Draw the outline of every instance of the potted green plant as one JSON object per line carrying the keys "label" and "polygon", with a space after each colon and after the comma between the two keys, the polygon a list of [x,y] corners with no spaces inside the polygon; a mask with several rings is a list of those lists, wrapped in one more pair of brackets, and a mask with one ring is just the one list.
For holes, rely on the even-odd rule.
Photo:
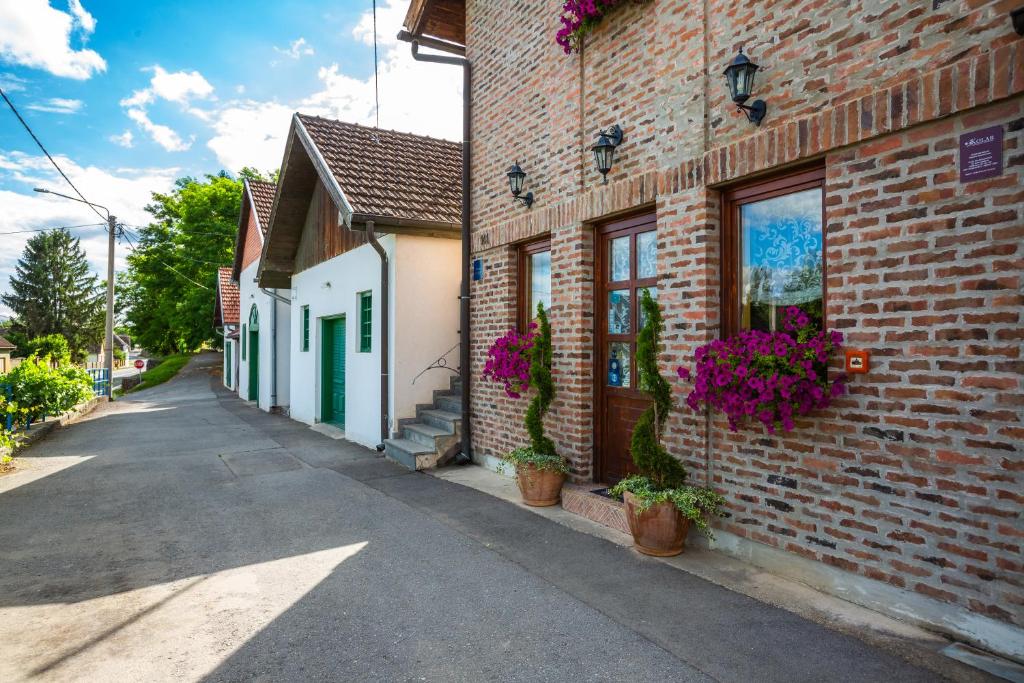
{"label": "potted green plant", "polygon": [[710,537],[711,531],[707,521],[708,517],[720,514],[724,499],[711,489],[685,485],[686,471],[682,463],[671,455],[663,444],[663,434],[666,421],[673,407],[671,388],[658,369],[657,359],[661,350],[662,320],[660,308],[648,291],[644,289],[640,303],[646,321],[637,339],[638,387],[652,399],[652,403],[640,416],[634,428],[630,449],[638,474],[623,479],[611,489],[611,494],[623,497],[628,521],[636,549],[645,554],[657,556],[673,556],[682,552],[689,529],[693,525]]}
{"label": "potted green plant", "polygon": [[568,470],[565,460],[557,454],[555,444],[545,435],[543,421],[555,394],[551,371],[552,359],[551,330],[543,304],[538,304],[536,322],[532,322],[525,335],[511,330],[493,343],[489,350],[483,378],[503,383],[506,394],[512,398],[519,398],[531,387],[536,390],[526,411],[524,422],[530,438],[530,445],[516,449],[504,456],[504,461],[515,468],[516,478],[524,503],[535,507],[557,505]]}

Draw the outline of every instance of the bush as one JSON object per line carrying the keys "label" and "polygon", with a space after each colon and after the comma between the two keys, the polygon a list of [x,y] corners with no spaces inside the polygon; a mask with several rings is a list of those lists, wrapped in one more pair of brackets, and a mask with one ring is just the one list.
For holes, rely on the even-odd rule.
{"label": "bush", "polygon": [[530,383],[538,390],[530,403],[525,418],[525,425],[530,436],[532,450],[539,455],[555,456],[555,445],[544,433],[543,419],[554,397],[554,387],[551,374],[552,354],[551,329],[542,303],[538,303],[537,312],[538,333],[530,350]]}
{"label": "bush", "polygon": [[67,364],[71,362],[71,354],[69,344],[66,338],[60,334],[51,334],[34,338],[27,342],[25,349],[25,356],[35,356],[39,358],[49,357],[52,363],[59,364]]}
{"label": "bush", "polygon": [[35,420],[47,415],[57,416],[69,410],[78,404],[93,397],[93,381],[86,371],[69,363],[62,363],[55,368],[51,366],[51,359],[48,355],[42,358],[31,356],[0,379],[0,383],[6,383],[12,386],[14,398],[20,406],[30,406],[27,418]]}
{"label": "bush", "polygon": [[114,359],[120,362],[124,362],[126,359],[126,354],[124,350],[120,348],[114,348],[113,355]]}
{"label": "bush", "polygon": [[671,388],[658,369],[657,360],[661,350],[662,319],[660,308],[648,291],[644,289],[640,303],[644,314],[645,323],[637,339],[638,387],[652,399],[652,405],[645,410],[635,425],[631,441],[631,455],[640,474],[624,478],[610,490],[610,494],[621,497],[626,491],[635,496],[641,511],[659,503],[670,502],[705,534],[711,537],[711,532],[706,520],[708,516],[719,514],[725,499],[711,489],[683,485],[686,475],[685,467],[667,451],[662,442],[665,423],[673,407]]}

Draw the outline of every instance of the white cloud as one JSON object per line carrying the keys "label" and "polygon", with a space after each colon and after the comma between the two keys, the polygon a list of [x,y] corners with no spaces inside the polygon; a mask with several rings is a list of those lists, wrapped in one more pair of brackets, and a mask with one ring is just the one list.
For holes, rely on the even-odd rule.
{"label": "white cloud", "polygon": [[96,21],[82,6],[79,0],[70,0],[70,14],[51,7],[47,0],[8,0],[0,3],[0,59],[24,66],[42,69],[56,76],[84,80],[106,69],[106,61],[92,49],[76,49],[71,46],[72,34],[77,33],[82,41],[95,29]]}
{"label": "white cloud", "polygon": [[135,122],[159,145],[169,152],[179,152],[189,150],[194,140],[194,136],[186,143],[177,132],[165,125],[153,123],[143,109],[129,109],[127,113],[128,117]]}
{"label": "white cloud", "polygon": [[[347,75],[337,63],[319,68],[320,88],[309,95],[289,102],[261,102],[250,100],[231,102],[214,111],[212,125],[216,134],[206,143],[224,167],[236,171],[246,165],[264,169],[275,169],[280,165],[291,113],[298,111],[368,125],[375,124],[374,76],[362,79]],[[388,4],[378,7],[378,43],[382,48],[379,65],[380,87],[380,127],[460,141],[462,116],[461,71],[455,67],[418,62],[412,59],[408,44],[398,42],[395,37],[401,27],[406,7],[400,0],[389,0]],[[365,11],[351,34],[367,46],[373,43],[372,14]]]}
{"label": "white cloud", "polygon": [[285,49],[274,46],[273,48],[275,52],[295,60],[299,59],[303,56],[310,56],[314,54],[314,50],[302,36],[296,40],[291,42],[288,48]]}
{"label": "white cloud", "polygon": [[28,81],[11,73],[0,73],[0,87],[7,92],[21,91],[25,90],[25,86]]}
{"label": "white cloud", "polygon": [[134,138],[133,134],[130,130],[126,129],[121,135],[111,135],[108,139],[116,145],[126,148],[132,148],[134,145]]}
{"label": "white cloud", "polygon": [[27,105],[27,109],[38,111],[63,114],[71,114],[79,112],[84,104],[81,100],[60,98],[51,98],[40,103],[34,103]]}
{"label": "white cloud", "polygon": [[184,142],[179,134],[167,125],[152,123],[146,107],[159,99],[179,104],[197,117],[206,120],[207,115],[204,111],[188,106],[193,99],[210,99],[215,89],[197,70],[170,72],[157,65],[145,69],[153,72],[149,87],[134,91],[132,95],[120,101],[120,105],[126,109],[127,116],[132,120],[158,144],[168,151],[185,151],[191,147],[192,142]]}
{"label": "white cloud", "polygon": [[[5,232],[100,223],[102,219],[84,205],[57,197],[32,192],[33,187],[46,187],[58,192],[74,195],[44,156],[33,156],[17,152],[0,152],[0,180],[5,186],[18,188],[0,190],[0,232]],[[135,225],[145,225],[151,218],[144,207],[152,201],[151,192],[169,192],[179,172],[178,168],[121,169],[104,169],[93,166],[82,167],[67,157],[57,156],[56,160],[87,198],[107,207],[123,222]],[[105,278],[107,239],[102,224],[91,227],[73,229],[72,233],[80,238],[91,267],[101,278]],[[20,233],[0,236],[0,291],[7,291],[9,277],[28,240],[34,233]],[[117,247],[116,269],[124,269],[127,247],[123,245]]]}

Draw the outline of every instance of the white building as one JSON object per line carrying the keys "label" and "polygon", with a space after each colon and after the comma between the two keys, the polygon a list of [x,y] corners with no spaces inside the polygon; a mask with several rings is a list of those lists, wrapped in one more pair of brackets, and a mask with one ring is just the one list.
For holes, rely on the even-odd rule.
{"label": "white building", "polygon": [[374,448],[402,431],[402,438],[389,441],[388,454],[416,467],[432,465],[456,433],[457,423],[414,426],[424,440],[413,446],[404,430],[435,399],[434,390],[450,390],[452,373],[441,370],[423,372],[457,347],[460,279],[461,144],[296,114],[293,118],[259,275],[260,285],[291,290],[291,371],[290,416],[303,422],[332,424],[350,440]]}
{"label": "white building", "polygon": [[288,412],[289,403],[290,317],[289,292],[285,289],[264,289],[256,281],[260,259],[274,201],[277,185],[245,179],[244,185],[232,277],[239,289],[239,337],[236,351],[238,360],[237,380],[234,387],[243,399],[256,402],[262,410]]}
{"label": "white building", "polygon": [[224,342],[222,377],[224,386],[232,390],[237,390],[237,382],[239,362],[238,344],[239,340],[239,291],[237,285],[232,280],[232,268],[218,268],[218,275],[214,319],[214,326],[217,333],[223,336]]}

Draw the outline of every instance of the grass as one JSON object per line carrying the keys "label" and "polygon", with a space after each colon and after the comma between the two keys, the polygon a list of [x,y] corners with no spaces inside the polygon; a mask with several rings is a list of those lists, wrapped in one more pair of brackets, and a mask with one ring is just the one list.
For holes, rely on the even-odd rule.
{"label": "grass", "polygon": [[176,375],[188,362],[193,354],[175,354],[166,357],[156,366],[142,374],[142,382],[138,385],[132,388],[128,393],[133,393],[145,389],[151,388],[168,381]]}

